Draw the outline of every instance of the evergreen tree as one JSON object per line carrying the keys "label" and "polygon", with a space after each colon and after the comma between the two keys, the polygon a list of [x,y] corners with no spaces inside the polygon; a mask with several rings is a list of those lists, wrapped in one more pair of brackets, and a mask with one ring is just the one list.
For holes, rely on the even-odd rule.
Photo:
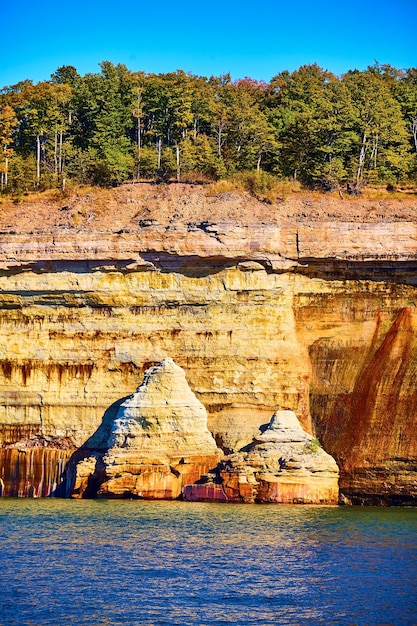
{"label": "evergreen tree", "polygon": [[125,65],[102,61],[99,72],[80,76],[72,65],[59,67],[49,80],[34,84],[30,79],[0,90],[0,182],[2,189],[64,185],[67,177],[85,183],[112,185],[137,176],[158,179],[188,180],[196,177],[215,178],[238,172],[263,170],[275,175],[296,178],[306,184],[330,189],[348,183],[357,189],[369,183],[392,184],[406,180],[417,172],[417,69],[399,70],[391,66],[375,64],[364,72],[352,71],[340,78],[314,64],[301,66],[296,72],[280,72],[267,84],[248,78],[232,81],[230,74],[207,78],[179,71],[162,74],[132,73]]}

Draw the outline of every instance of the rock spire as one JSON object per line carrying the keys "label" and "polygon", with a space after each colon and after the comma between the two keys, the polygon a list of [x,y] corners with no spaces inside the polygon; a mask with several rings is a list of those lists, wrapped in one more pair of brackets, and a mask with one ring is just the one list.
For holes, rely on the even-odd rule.
{"label": "rock spire", "polygon": [[[89,496],[109,497],[176,498],[180,496],[183,485],[192,483],[219,462],[222,453],[208,429],[206,409],[196,397],[187,383],[184,370],[169,357],[145,372],[143,381],[134,393],[122,403],[111,426],[104,454],[94,451],[77,463],[75,483],[72,492],[73,496],[84,497]],[[91,485],[95,486],[91,493],[89,489]]]}

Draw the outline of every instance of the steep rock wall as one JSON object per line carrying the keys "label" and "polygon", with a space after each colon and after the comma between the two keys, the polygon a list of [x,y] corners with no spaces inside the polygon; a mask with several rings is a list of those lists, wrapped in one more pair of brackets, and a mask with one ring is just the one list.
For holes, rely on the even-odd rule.
{"label": "steep rock wall", "polygon": [[[293,409],[306,431],[319,435],[324,447],[339,462],[341,491],[354,502],[399,503],[416,500],[417,459],[415,389],[417,358],[415,346],[416,258],[416,228],[414,223],[293,222],[284,220],[277,224],[218,224],[198,221],[187,225],[139,225],[133,232],[101,233],[3,235],[0,244],[0,426],[1,490],[4,495],[46,495],[55,488],[55,470],[45,490],[40,466],[58,464],[92,435],[101,424],[115,415],[122,400],[132,393],[145,369],[170,356],[184,369],[191,388],[208,411],[208,425],[218,444],[227,454],[247,445],[277,409]],[[60,461],[53,461],[44,450],[56,451]]]}

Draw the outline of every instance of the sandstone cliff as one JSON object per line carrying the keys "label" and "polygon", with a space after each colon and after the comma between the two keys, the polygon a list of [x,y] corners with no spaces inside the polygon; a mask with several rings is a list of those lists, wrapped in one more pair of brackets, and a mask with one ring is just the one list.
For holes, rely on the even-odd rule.
{"label": "sandstone cliff", "polygon": [[265,430],[255,438],[245,451],[228,456],[213,470],[194,484],[186,486],[184,490],[185,499],[192,501],[209,501],[274,503],[285,504],[301,503],[306,504],[337,504],[339,500],[339,490],[338,483],[339,471],[334,459],[321,448],[317,440],[303,430],[296,416],[292,411],[276,411]]}
{"label": "sandstone cliff", "polygon": [[290,198],[271,207],[244,195],[208,196],[201,187],[131,185],[116,190],[100,203],[92,194],[47,205],[4,207],[0,213],[0,394],[0,489],[4,495],[46,495],[54,490],[61,470],[72,453],[95,433],[100,424],[113,422],[123,398],[131,394],[145,370],[170,356],[185,370],[191,389],[207,410],[209,430],[226,455],[248,445],[277,409],[294,410],[305,430],[318,436],[325,450],[334,456],[340,468],[340,489],[352,502],[405,503],[417,501],[416,377],[416,282],[417,232],[415,200],[365,201],[312,196]]}

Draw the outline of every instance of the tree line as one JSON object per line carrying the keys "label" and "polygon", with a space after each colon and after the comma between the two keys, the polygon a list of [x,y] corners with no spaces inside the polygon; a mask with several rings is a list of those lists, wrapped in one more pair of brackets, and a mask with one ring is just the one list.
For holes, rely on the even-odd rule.
{"label": "tree line", "polygon": [[148,74],[130,71],[125,65],[103,61],[98,72],[80,76],[74,66],[59,67],[49,80],[37,83],[26,80],[0,90],[0,183],[3,194],[25,190],[63,187],[70,180],[83,184],[114,185],[130,179],[173,180],[215,180],[245,171],[263,171],[278,177],[297,179],[303,184],[332,190],[344,185],[355,191],[368,184],[394,185],[415,182],[417,174],[417,68],[402,70],[376,63],[365,71],[353,70],[339,77],[314,64],[302,66],[293,72],[282,71],[268,83],[247,78],[233,81],[229,74],[207,78],[179,71],[162,74]]}

